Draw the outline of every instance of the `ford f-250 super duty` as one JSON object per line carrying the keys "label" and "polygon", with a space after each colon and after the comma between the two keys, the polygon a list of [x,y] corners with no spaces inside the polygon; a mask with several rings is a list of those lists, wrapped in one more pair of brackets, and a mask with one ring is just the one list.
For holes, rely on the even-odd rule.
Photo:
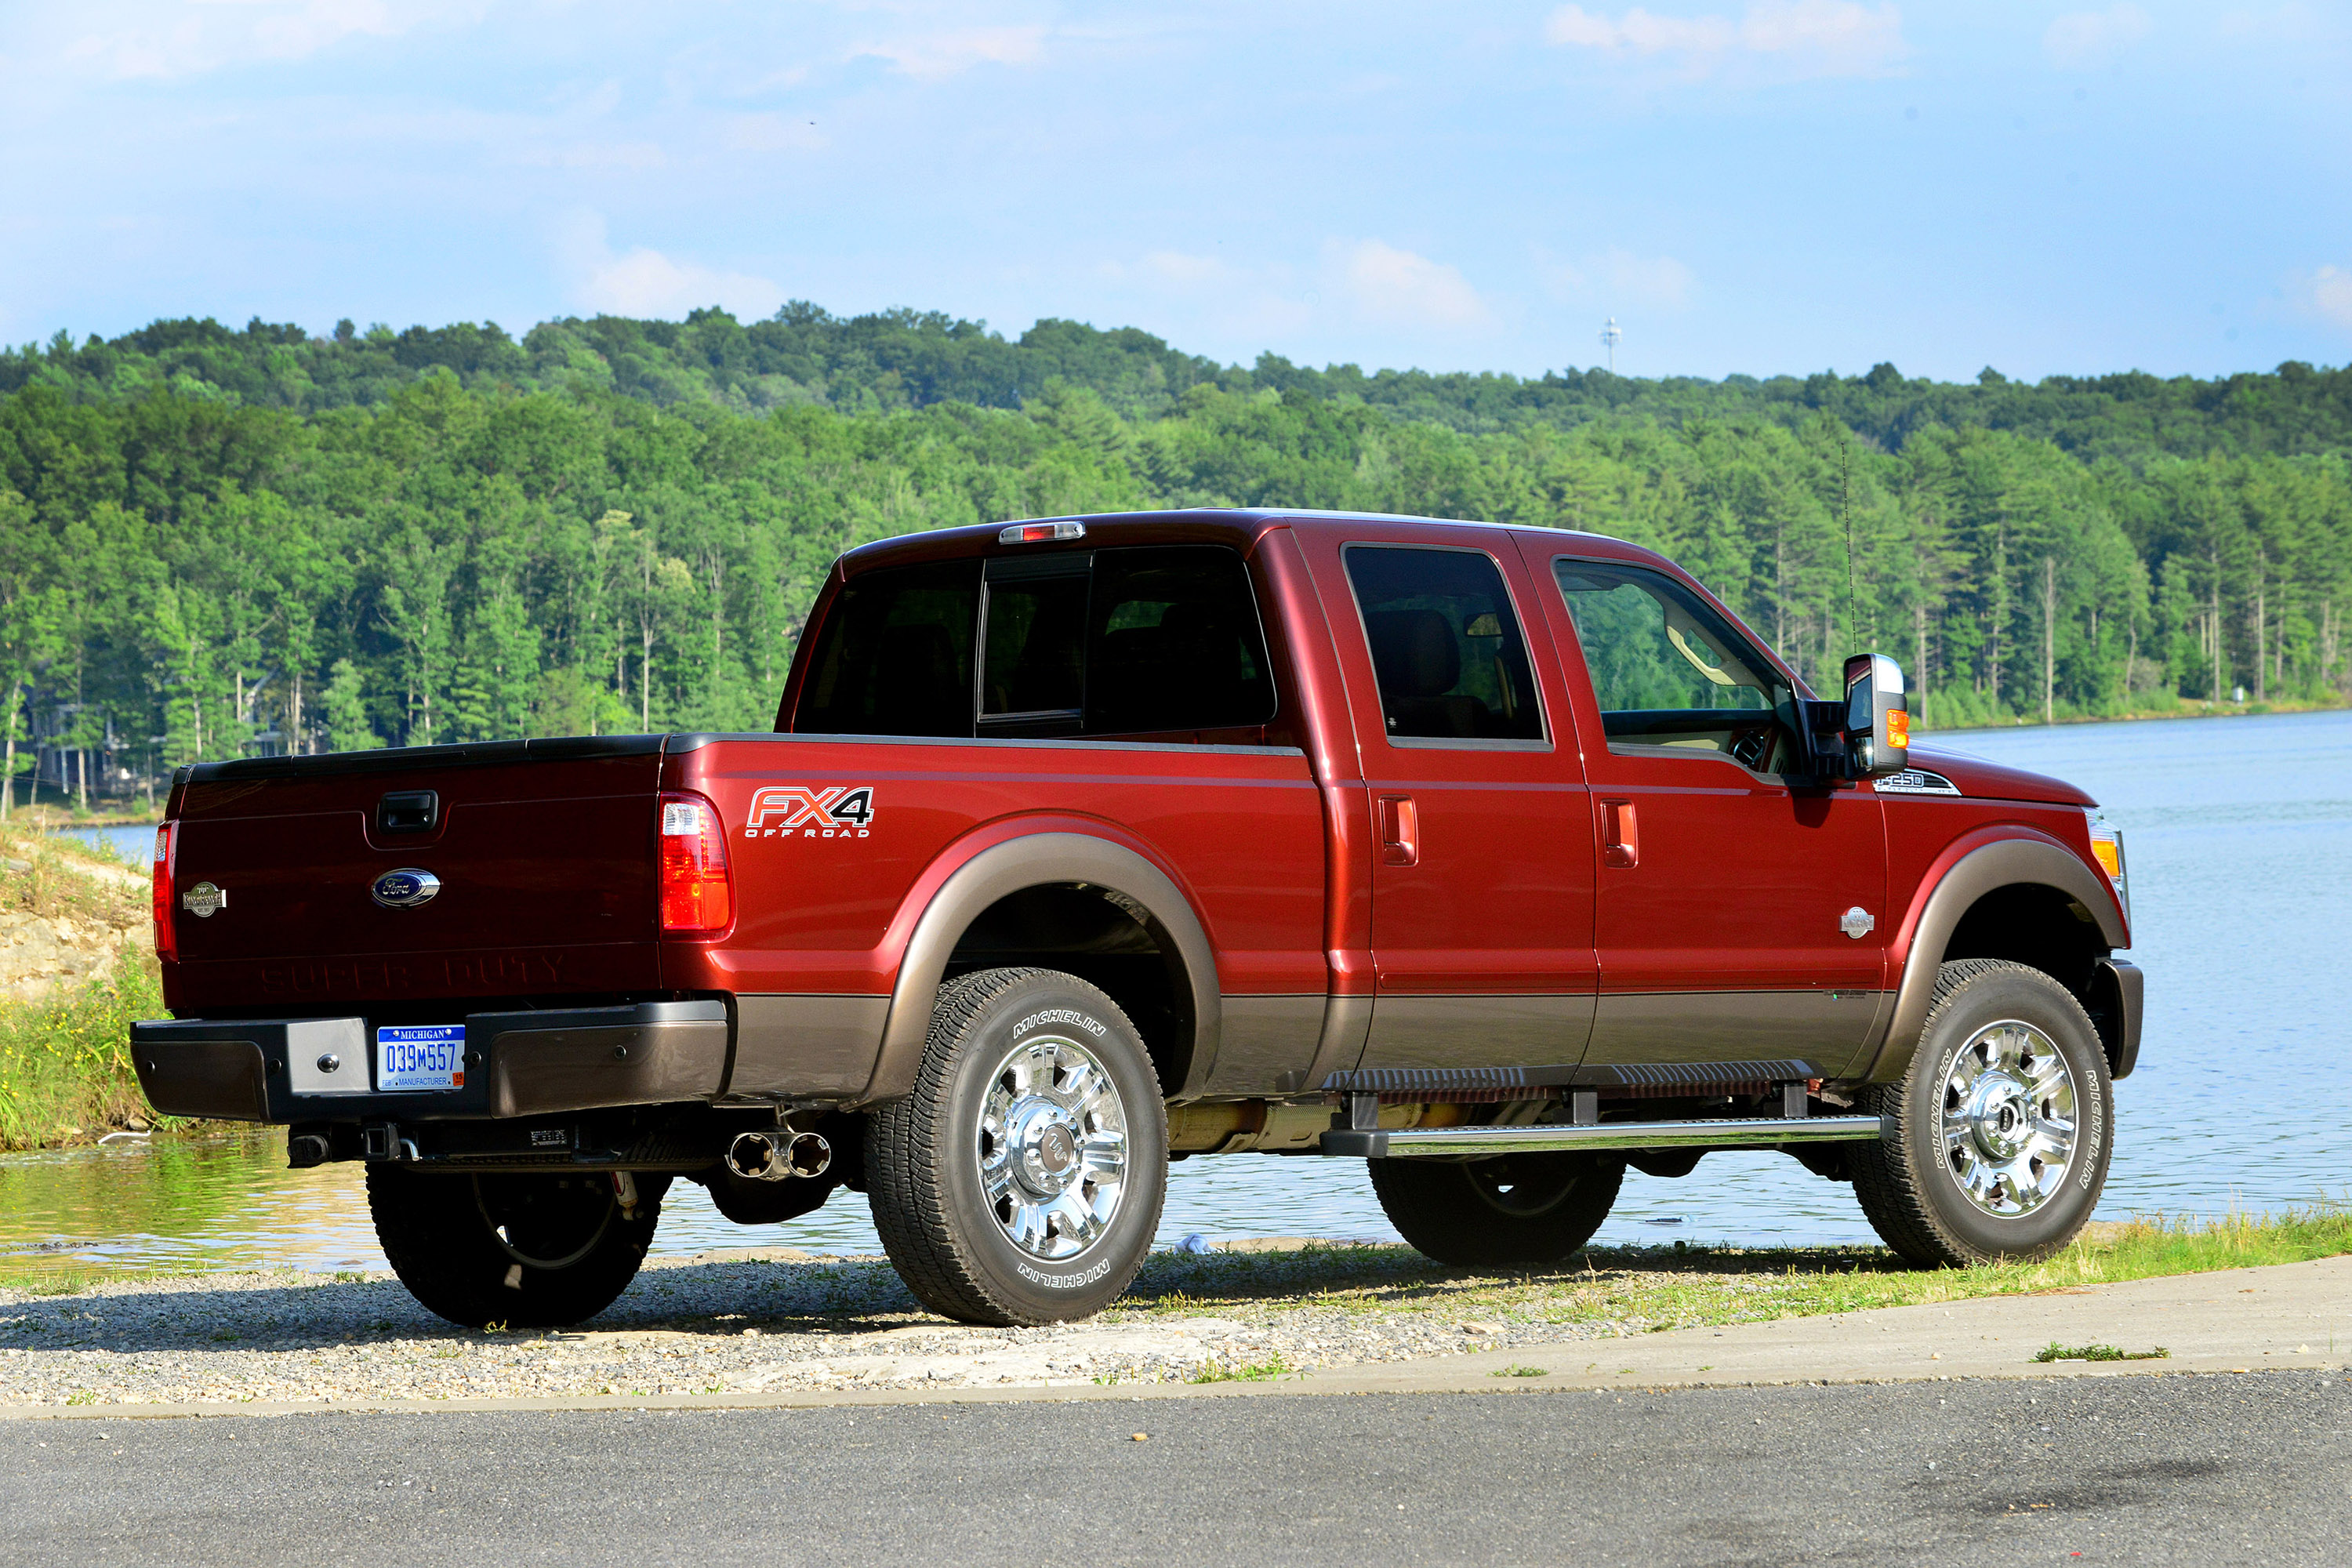
{"label": "ford f-250 super duty", "polygon": [[798,647],[773,733],[579,738],[206,763],[180,771],[155,844],[154,916],[170,1019],[135,1026],[136,1069],[160,1111],[289,1124],[293,1164],[361,1159],[384,1252],[421,1302],[458,1322],[572,1323],[606,1306],[638,1268],[672,1179],[698,1181],[733,1220],[789,1221],[844,1187],[866,1194],[892,1260],[919,1299],[954,1319],[1027,1324],[1089,1314],[1122,1292],[1150,1244],[1172,1159],[1244,1152],[1365,1159],[1384,1211],[1423,1253],[1460,1267],[1538,1267],[1573,1254],[1606,1217],[1625,1169],[1683,1176],[1710,1150],[1776,1149],[1853,1190],[1889,1246],[1924,1266],[2048,1254],[2085,1222],[2109,1168],[2113,1089],[2137,1056],[2142,982],[2129,963],[2124,849],[2079,790],[2027,773],[1909,747],[1902,674],[1885,657],[1858,656],[1827,701],[1672,562],[1600,534],[1277,510],[1198,511],[1040,521],[898,538],[841,558]]}

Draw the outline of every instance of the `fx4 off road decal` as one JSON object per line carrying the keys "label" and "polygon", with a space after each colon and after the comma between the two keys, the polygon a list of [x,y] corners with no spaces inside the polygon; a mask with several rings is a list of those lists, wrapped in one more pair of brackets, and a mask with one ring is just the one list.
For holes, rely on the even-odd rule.
{"label": "fx4 off road decal", "polygon": [[870,785],[837,786],[762,786],[753,794],[743,835],[746,838],[782,837],[861,838],[868,836],[875,816],[874,790]]}

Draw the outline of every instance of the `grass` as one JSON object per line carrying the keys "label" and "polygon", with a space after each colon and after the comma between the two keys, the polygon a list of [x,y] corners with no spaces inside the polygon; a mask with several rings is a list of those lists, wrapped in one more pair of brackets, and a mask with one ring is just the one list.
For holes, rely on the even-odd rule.
{"label": "grass", "polygon": [[1558,1269],[1505,1276],[1449,1269],[1401,1247],[1332,1247],[1276,1253],[1156,1254],[1111,1316],[1129,1321],[1212,1314],[1254,1320],[1297,1307],[1373,1316],[1420,1315],[1522,1325],[1576,1324],[1625,1334],[2001,1295],[2029,1295],[2153,1277],[2297,1262],[2352,1252],[2352,1208],[2326,1205],[2277,1215],[2233,1215],[2212,1222],[2157,1216],[2102,1225],[2047,1260],[1942,1270],[1917,1270],[1882,1248],[1769,1249],[1685,1247],[1591,1249]]}
{"label": "grass", "polygon": [[1200,1384],[1235,1382],[1270,1381],[1296,1371],[1278,1353],[1263,1362],[1235,1364],[1212,1360],[1186,1382]]}
{"label": "grass", "polygon": [[149,918],[143,889],[109,855],[13,825],[0,833],[0,911],[72,923],[85,949],[94,931],[121,932],[110,973],[78,985],[59,986],[36,1000],[0,1000],[0,1152],[90,1142],[110,1131],[149,1126],[155,1119],[136,1082],[129,1054],[128,1026],[135,1019],[163,1015],[159,975],[145,932]]}
{"label": "grass", "polygon": [[1509,1366],[1492,1372],[1489,1375],[1499,1378],[1537,1378],[1550,1375],[1548,1369],[1515,1363]]}
{"label": "grass", "polygon": [[2126,1352],[2112,1345],[2102,1343],[2068,1347],[2053,1341],[2032,1359],[2038,1363],[2049,1363],[2065,1361],[2097,1363],[2169,1358],[2170,1351],[2161,1346],[2142,1352]]}
{"label": "grass", "polygon": [[156,1116],[138,1086],[129,1050],[129,1026],[133,1020],[164,1016],[163,1004],[152,956],[127,953],[111,974],[32,1002],[0,1002],[0,1152],[89,1142],[110,1131],[178,1124]]}

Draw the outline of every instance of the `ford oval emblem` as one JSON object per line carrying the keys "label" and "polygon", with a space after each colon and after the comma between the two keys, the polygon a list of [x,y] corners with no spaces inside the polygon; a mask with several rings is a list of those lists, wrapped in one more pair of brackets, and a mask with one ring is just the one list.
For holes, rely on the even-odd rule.
{"label": "ford oval emblem", "polygon": [[371,895],[377,903],[386,908],[405,909],[419,907],[432,900],[441,889],[440,879],[429,871],[419,868],[403,868],[385,872],[371,884]]}

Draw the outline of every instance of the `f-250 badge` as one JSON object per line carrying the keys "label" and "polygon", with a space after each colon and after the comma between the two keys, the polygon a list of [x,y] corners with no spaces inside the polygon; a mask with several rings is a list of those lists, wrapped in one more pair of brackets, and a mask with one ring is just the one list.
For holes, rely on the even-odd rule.
{"label": "f-250 badge", "polygon": [[876,814],[872,786],[764,786],[753,793],[743,837],[753,839],[772,837],[867,837]]}

